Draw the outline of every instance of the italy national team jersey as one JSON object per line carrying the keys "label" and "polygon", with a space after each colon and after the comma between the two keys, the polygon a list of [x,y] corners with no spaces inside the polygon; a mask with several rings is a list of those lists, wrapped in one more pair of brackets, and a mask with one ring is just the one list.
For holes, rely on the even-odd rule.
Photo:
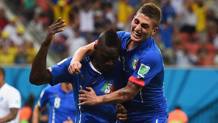
{"label": "italy national team jersey", "polygon": [[74,96],[73,90],[67,93],[62,90],[61,85],[62,84],[58,84],[54,86],[49,86],[45,88],[42,92],[40,96],[39,105],[41,107],[48,105],[49,115],[49,123],[62,123],[67,120],[70,119],[74,122],[77,120],[78,115],[78,111]]}
{"label": "italy national team jersey", "polygon": [[[68,67],[71,61],[71,58],[68,58],[59,63],[51,68],[52,78],[52,82],[49,84],[53,85],[57,83],[55,82],[65,81],[72,82],[73,86],[76,91],[76,95],[78,96],[78,92],[81,86],[84,90],[86,86],[87,87],[92,87],[98,96],[99,95],[104,95],[109,93],[119,88],[120,86],[120,77],[121,79],[119,67],[116,67],[116,71],[115,71],[111,74],[110,75],[102,74],[95,70],[91,62],[89,57],[87,57],[82,60],[82,67],[79,74],[75,74],[73,75],[69,74],[68,69]],[[78,122],[85,123],[114,123],[116,119],[116,109],[114,104],[101,104],[103,105],[89,106],[82,106],[81,109],[81,114],[80,118]]]}
{"label": "italy national team jersey", "polygon": [[129,122],[136,122],[140,119],[146,117],[157,116],[161,116],[165,117],[167,115],[166,110],[166,100],[164,96],[163,95],[163,87],[164,67],[162,57],[159,49],[155,43],[154,39],[151,38],[151,37],[144,41],[136,47],[131,50],[127,50],[127,46],[129,42],[130,38],[130,34],[129,32],[125,32],[121,31],[123,32],[117,32],[118,35],[122,43],[122,51],[121,58],[124,66],[123,68],[125,72],[125,79],[126,83],[128,80],[134,83],[143,87],[141,91],[138,93],[134,99],[125,103],[125,107],[127,108]]}

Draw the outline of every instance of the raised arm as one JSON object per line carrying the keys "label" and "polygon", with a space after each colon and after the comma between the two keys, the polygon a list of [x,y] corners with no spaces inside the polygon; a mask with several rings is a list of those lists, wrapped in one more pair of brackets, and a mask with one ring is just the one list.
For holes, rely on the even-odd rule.
{"label": "raised arm", "polygon": [[79,73],[80,71],[80,69],[82,66],[80,62],[85,56],[86,54],[90,54],[94,51],[95,47],[95,45],[96,41],[94,42],[93,42],[87,45],[81,47],[77,50],[76,51],[70,65],[69,66],[68,70],[71,74],[75,73]]}
{"label": "raised arm", "polygon": [[46,38],[42,44],[32,64],[31,72],[30,73],[30,77],[29,79],[32,84],[40,85],[41,84],[45,84],[50,82],[52,77],[50,72],[47,68],[46,63],[46,59],[49,47],[53,38],[56,33],[63,31],[63,29],[65,25],[64,21],[60,18],[59,19],[55,21],[52,25],[50,25],[48,29],[48,33]]}

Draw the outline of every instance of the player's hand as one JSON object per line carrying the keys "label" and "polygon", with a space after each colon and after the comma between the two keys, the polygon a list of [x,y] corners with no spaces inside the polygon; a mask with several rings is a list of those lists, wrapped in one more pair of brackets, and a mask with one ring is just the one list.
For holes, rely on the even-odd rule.
{"label": "player's hand", "polygon": [[69,117],[67,117],[69,118],[62,123],[73,123],[72,119]]}
{"label": "player's hand", "polygon": [[96,95],[95,91],[90,87],[86,87],[86,90],[80,90],[79,93],[80,93],[79,96],[79,103],[80,101],[79,105],[91,105],[89,106],[93,105],[96,105],[100,103],[101,101],[101,97]]}
{"label": "player's hand", "polygon": [[79,73],[82,66],[82,64],[78,61],[74,61],[72,60],[68,68],[69,73],[71,74],[75,74]]}
{"label": "player's hand", "polygon": [[62,18],[58,18],[57,20],[48,27],[48,33],[47,31],[48,35],[47,33],[47,39],[52,39],[55,34],[59,32],[61,32],[65,29],[63,29],[65,26],[66,25],[63,19]]}
{"label": "player's hand", "polygon": [[121,104],[117,104],[116,106],[117,112],[116,116],[118,120],[122,121],[127,120],[128,116],[127,118],[127,111],[125,107]]}

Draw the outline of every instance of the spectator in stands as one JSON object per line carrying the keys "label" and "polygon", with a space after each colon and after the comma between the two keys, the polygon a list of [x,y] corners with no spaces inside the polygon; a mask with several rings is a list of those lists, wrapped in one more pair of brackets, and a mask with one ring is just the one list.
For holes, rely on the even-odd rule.
{"label": "spectator in stands", "polygon": [[27,63],[30,64],[31,64],[33,60],[36,53],[36,50],[33,43],[34,42],[28,41],[24,43],[25,46],[24,47],[26,48],[27,58]]}
{"label": "spectator in stands", "polygon": [[214,58],[214,63],[217,67],[218,65],[218,50],[216,50],[216,54]]}
{"label": "spectator in stands", "polygon": [[16,36],[16,30],[17,22],[16,24],[17,18],[18,17],[13,16],[9,18],[9,23],[4,27],[3,31],[9,34],[9,39],[11,40],[14,38],[12,38],[15,34]]}
{"label": "spectator in stands", "polygon": [[67,57],[68,55],[69,57],[68,51],[69,45],[68,47],[67,42],[68,36],[66,34],[62,33],[58,35],[57,35],[52,44],[51,45],[51,49],[54,53],[59,55],[62,59]]}
{"label": "spectator in stands", "polygon": [[169,113],[168,122],[169,123],[188,123],[188,118],[187,114],[183,111],[181,107],[177,106],[174,110]]}
{"label": "spectator in stands", "polygon": [[118,29],[122,30],[125,29],[126,25],[130,22],[130,19],[134,12],[134,8],[129,5],[127,0],[118,0],[117,5],[117,22],[118,20],[117,25]]}
{"label": "spectator in stands", "polygon": [[91,3],[89,2],[85,3],[83,3],[82,7],[81,5],[82,9],[79,10],[79,29],[81,33],[81,35],[87,39],[94,31],[95,29],[94,24],[95,22],[94,15],[95,17],[93,9],[91,7]]}
{"label": "spectator in stands", "polygon": [[24,65],[28,63],[28,57],[27,50],[25,46],[21,45],[20,47],[19,45],[17,52],[15,56],[14,61],[15,64]]}
{"label": "spectator in stands", "polygon": [[171,0],[163,0],[162,3],[162,9],[161,7],[162,11],[162,16],[163,14],[162,19],[162,21],[170,23],[173,21],[176,16],[175,10],[174,9],[172,5],[171,4]]}
{"label": "spectator in stands", "polygon": [[76,28],[74,32],[75,32],[74,38],[72,40],[68,41],[69,51],[70,55],[72,56],[78,48],[87,44],[87,42],[84,37],[81,36],[79,30],[77,29]]}
{"label": "spectator in stands", "polygon": [[17,123],[19,122],[18,113],[21,106],[21,96],[19,91],[10,85],[6,83],[5,84],[4,78],[5,80],[5,72],[3,68],[1,66],[0,69],[0,123],[7,123],[5,122],[12,123]]}
{"label": "spectator in stands", "polygon": [[0,7],[0,33],[8,23],[8,19],[6,18],[5,11],[4,9]]}
{"label": "spectator in stands", "polygon": [[10,48],[8,47],[2,47],[2,49],[0,53],[0,63],[4,65],[11,65],[15,62],[14,61],[15,54],[14,54],[10,52]]}
{"label": "spectator in stands", "polygon": [[72,7],[70,3],[69,4],[67,0],[58,0],[57,3],[53,2],[51,2],[51,6],[53,10],[54,16],[54,20],[59,19],[57,18],[62,17],[65,21],[68,25],[68,23],[70,18],[70,12],[72,11]]}

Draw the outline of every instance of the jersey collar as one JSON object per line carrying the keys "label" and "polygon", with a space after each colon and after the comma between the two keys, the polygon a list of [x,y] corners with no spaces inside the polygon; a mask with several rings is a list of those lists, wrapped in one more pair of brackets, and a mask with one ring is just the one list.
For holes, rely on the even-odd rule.
{"label": "jersey collar", "polygon": [[89,64],[92,70],[96,72],[101,75],[102,73],[95,68],[91,61],[90,60]]}
{"label": "jersey collar", "polygon": [[127,47],[130,42],[130,37],[129,37],[126,43],[126,46],[125,46],[127,50],[127,51],[132,51],[136,49],[144,49],[150,46],[152,42],[153,38],[152,37],[148,37],[148,38],[142,41],[143,42],[137,45],[133,48],[129,50],[127,48]]}

